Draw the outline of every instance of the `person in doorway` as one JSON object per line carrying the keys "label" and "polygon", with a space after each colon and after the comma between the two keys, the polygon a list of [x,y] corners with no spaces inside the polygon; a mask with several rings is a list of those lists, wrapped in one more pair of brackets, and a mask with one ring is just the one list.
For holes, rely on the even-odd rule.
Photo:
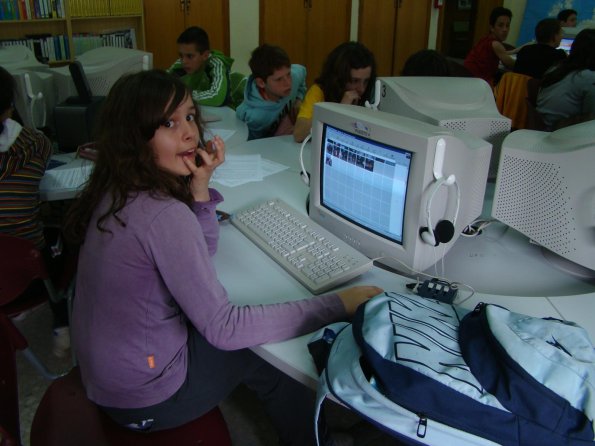
{"label": "person in doorway", "polygon": [[281,47],[264,44],[253,50],[249,64],[252,74],[248,77],[243,101],[236,110],[237,117],[246,123],[249,131],[248,140],[253,139],[292,134],[299,109],[306,92],[306,69],[303,65],[291,64],[288,55]]}

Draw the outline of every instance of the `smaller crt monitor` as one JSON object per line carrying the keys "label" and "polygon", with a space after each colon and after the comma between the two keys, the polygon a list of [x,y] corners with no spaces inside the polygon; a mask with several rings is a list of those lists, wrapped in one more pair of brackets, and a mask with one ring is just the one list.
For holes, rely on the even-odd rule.
{"label": "smaller crt monitor", "polygon": [[380,77],[380,97],[379,110],[400,115],[450,129],[464,131],[488,141],[493,146],[490,177],[495,178],[500,147],[503,139],[511,131],[511,120],[499,113],[492,89],[483,79],[467,77],[431,77],[401,76],[399,77]]}
{"label": "smaller crt monitor", "polygon": [[[153,65],[152,53],[134,49],[107,46],[92,49],[75,58],[81,65],[91,90],[92,96],[106,96],[114,83],[124,74],[151,69]],[[58,101],[61,102],[72,96],[77,96],[77,91],[70,72],[69,67],[51,68],[51,72],[55,74],[57,89]]]}
{"label": "smaller crt monitor", "polygon": [[37,60],[33,51],[27,46],[19,44],[14,45],[0,46],[0,65],[8,71],[11,72],[15,70],[40,69],[44,69],[48,67],[48,65],[42,63]]}
{"label": "smaller crt monitor", "polygon": [[546,259],[568,272],[587,277],[594,274],[585,274],[584,268],[595,271],[595,177],[592,170],[595,165],[595,120],[549,132],[520,130],[512,133],[504,140],[496,184],[492,212],[492,216],[526,236],[543,247]]}
{"label": "smaller crt monitor", "polygon": [[31,128],[43,129],[47,127],[52,128],[52,120],[53,108],[55,104],[54,83],[53,76],[46,72],[29,71],[24,69],[18,69],[9,71],[15,80],[16,89],[15,102],[15,107],[25,126]]}
{"label": "smaller crt monitor", "polygon": [[315,104],[313,120],[309,215],[314,220],[370,258],[399,270],[424,270],[435,263],[449,251],[463,229],[481,214],[491,151],[490,143],[466,133],[453,131],[400,116],[357,106],[329,103]]}

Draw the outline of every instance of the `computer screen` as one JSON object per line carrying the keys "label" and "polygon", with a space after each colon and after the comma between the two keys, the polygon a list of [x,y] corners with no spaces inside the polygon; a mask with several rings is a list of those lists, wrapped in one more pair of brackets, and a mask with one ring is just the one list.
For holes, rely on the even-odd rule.
{"label": "computer screen", "polygon": [[[330,103],[315,104],[312,131],[312,147],[309,214],[311,218],[370,258],[399,270],[406,268],[421,270],[428,268],[446,254],[464,227],[481,214],[491,151],[490,144],[469,134],[449,130],[404,117],[356,106]],[[445,236],[439,226],[449,222],[452,226],[451,236]],[[429,242],[427,231],[431,227],[434,239]]]}
{"label": "computer screen", "polygon": [[590,121],[550,132],[519,130],[512,133],[504,140],[492,208],[492,216],[523,234],[543,247],[547,259],[560,267],[563,258],[569,261],[562,268],[569,272],[578,272],[581,268],[574,268],[569,262],[591,270],[595,270],[595,182],[592,170],[595,163],[595,121]]}
{"label": "computer screen", "polygon": [[568,55],[570,52],[572,44],[574,41],[574,37],[565,37],[567,38],[562,38],[560,44],[557,48],[557,49],[561,49],[565,51]]}
{"label": "computer screen", "polygon": [[466,77],[430,77],[403,76],[399,77],[380,77],[380,100],[378,110],[396,114],[454,130],[464,131],[483,139],[492,144],[492,159],[489,177],[495,178],[502,139],[511,131],[511,120],[499,113],[491,87],[483,79]]}
{"label": "computer screen", "polygon": [[[82,54],[76,58],[82,66],[93,96],[106,96],[114,83],[124,74],[151,69],[153,65],[152,53],[134,49],[107,46],[93,49]],[[58,101],[61,102],[72,96],[76,96],[77,92],[68,67],[60,67],[51,69],[55,76],[57,89]]]}

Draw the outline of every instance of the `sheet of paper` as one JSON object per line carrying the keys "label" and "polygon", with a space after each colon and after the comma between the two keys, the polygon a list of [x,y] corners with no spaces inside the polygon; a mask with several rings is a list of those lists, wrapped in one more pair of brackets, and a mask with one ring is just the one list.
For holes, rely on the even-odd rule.
{"label": "sheet of paper", "polygon": [[261,158],[259,154],[253,155],[226,155],[225,161],[222,165],[218,167],[213,176],[212,180],[228,187],[233,187],[253,181],[262,181],[263,177],[261,166]]}
{"label": "sheet of paper", "polygon": [[88,179],[92,171],[94,164],[91,162],[86,162],[79,166],[67,168],[56,168],[46,171],[40,183],[40,190],[61,189],[76,189],[82,186]]}
{"label": "sheet of paper", "polygon": [[261,159],[261,169],[264,177],[280,172],[289,168],[289,167],[279,163],[266,159]]}
{"label": "sheet of paper", "polygon": [[218,135],[219,136],[225,141],[229,140],[234,134],[236,130],[217,128],[212,128],[208,127],[205,135],[207,140],[211,140],[214,135]]}

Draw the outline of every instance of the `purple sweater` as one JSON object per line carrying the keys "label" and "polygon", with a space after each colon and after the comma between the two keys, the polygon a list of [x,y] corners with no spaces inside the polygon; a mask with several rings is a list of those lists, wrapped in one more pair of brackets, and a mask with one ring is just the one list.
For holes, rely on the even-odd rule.
{"label": "purple sweater", "polygon": [[[88,397],[100,405],[123,408],[139,408],[162,402],[178,390],[186,377],[187,361],[187,322],[191,322],[211,344],[223,350],[240,349],[264,343],[283,340],[304,334],[346,316],[343,305],[336,294],[281,304],[247,306],[233,305],[217,277],[211,257],[215,253],[219,234],[214,208],[223,199],[217,191],[211,189],[211,202],[194,204],[192,209],[172,198],[156,199],[143,192],[129,202],[119,214],[127,227],[122,227],[111,217],[104,224],[113,234],[97,231],[95,222],[100,214],[96,210],[80,252],[72,325],[74,346]],[[105,201],[100,208],[104,213]]]}

